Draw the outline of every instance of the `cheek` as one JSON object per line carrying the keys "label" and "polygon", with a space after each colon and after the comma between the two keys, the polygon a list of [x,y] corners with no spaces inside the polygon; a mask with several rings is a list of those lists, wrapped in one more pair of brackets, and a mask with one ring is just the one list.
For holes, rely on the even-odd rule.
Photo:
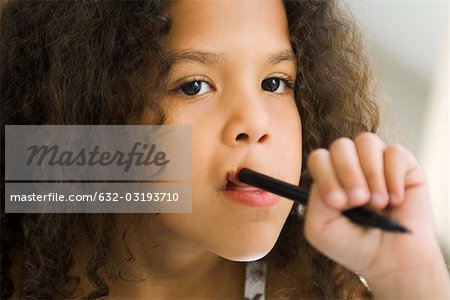
{"label": "cheek", "polygon": [[207,126],[200,126],[192,125],[192,164],[193,180],[205,182],[208,175],[207,172],[210,168],[209,169],[209,165],[214,159],[214,143],[218,143],[217,139],[212,135],[210,131],[206,130]]}
{"label": "cheek", "polygon": [[275,134],[283,138],[287,138],[291,141],[297,141],[295,142],[301,141],[301,128],[302,128],[300,115],[293,96],[289,96],[288,99],[279,99],[278,98],[279,102],[274,102],[268,109],[271,114],[271,127],[274,127],[273,130]]}
{"label": "cheek", "polygon": [[301,119],[295,106],[293,109],[285,111],[276,116],[276,120],[273,121],[273,124],[277,124],[276,133],[275,137],[277,146],[277,152],[276,159],[281,166],[289,166],[281,174],[283,178],[293,184],[298,184],[300,180],[302,159],[302,128]]}

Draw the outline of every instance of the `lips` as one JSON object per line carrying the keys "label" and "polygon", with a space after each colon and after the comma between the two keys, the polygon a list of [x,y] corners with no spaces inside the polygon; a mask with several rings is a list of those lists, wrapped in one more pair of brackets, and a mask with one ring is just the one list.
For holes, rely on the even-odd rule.
{"label": "lips", "polygon": [[231,171],[226,174],[225,182],[223,185],[223,194],[225,198],[237,203],[247,206],[256,207],[271,207],[275,205],[279,202],[279,196],[273,194],[259,188],[257,188],[241,182],[236,178],[236,171]]}

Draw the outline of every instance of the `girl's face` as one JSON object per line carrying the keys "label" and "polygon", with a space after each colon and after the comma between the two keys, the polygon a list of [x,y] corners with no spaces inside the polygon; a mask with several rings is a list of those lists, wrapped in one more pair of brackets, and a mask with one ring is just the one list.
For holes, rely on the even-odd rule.
{"label": "girl's face", "polygon": [[281,198],[277,204],[267,207],[253,207],[231,201],[226,192],[227,174],[242,165],[295,184],[299,182],[301,170],[301,124],[291,87],[296,75],[296,66],[288,34],[285,12],[281,1],[275,0],[214,0],[180,0],[169,7],[172,25],[168,38],[168,49],[174,59],[167,83],[167,88],[163,101],[171,124],[192,124],[193,160],[192,188],[193,201],[191,214],[160,214],[153,219],[170,232],[170,236],[179,240],[173,244],[179,246],[181,241],[189,241],[190,249],[199,248],[208,250],[230,260],[240,261],[255,260],[265,255],[272,249],[293,204],[291,201]]}

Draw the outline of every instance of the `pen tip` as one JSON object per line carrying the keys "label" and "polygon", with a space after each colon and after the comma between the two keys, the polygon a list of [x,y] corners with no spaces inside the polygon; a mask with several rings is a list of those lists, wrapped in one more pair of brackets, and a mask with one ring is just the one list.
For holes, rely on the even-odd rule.
{"label": "pen tip", "polygon": [[402,226],[398,224],[395,227],[395,231],[402,233],[412,233],[412,231],[407,228]]}
{"label": "pen tip", "polygon": [[236,172],[235,178],[239,180],[239,174],[241,170],[245,168],[244,166],[240,166],[240,168],[239,166]]}

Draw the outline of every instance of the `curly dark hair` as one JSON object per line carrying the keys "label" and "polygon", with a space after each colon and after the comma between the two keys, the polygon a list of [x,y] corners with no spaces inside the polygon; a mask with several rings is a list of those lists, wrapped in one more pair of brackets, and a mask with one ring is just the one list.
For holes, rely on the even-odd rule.
{"label": "curly dark hair", "polygon": [[[163,124],[167,119],[159,101],[163,81],[170,67],[168,57],[164,50],[164,40],[170,28],[170,19],[166,12],[167,4],[163,0],[141,1],[9,1],[1,3],[1,63],[1,154],[4,158],[5,124],[136,124],[144,109],[149,108],[154,114],[154,124]],[[284,1],[288,20],[291,43],[297,58],[298,72],[295,88],[296,103],[302,119],[304,170],[307,156],[314,148],[327,148],[334,139],[344,136],[353,138],[362,131],[376,131],[378,124],[378,111],[371,82],[372,76],[357,28],[334,0]],[[113,214],[5,214],[5,203],[1,200],[1,298],[49,299],[73,297],[81,279],[68,273],[74,262],[73,250],[82,236],[89,241],[90,248],[85,277],[89,280],[93,290],[81,293],[88,299],[100,298],[109,295],[108,284],[97,272],[106,262],[111,244],[111,234],[115,221]],[[283,277],[285,285],[275,292],[276,299],[292,299],[307,298],[334,299],[371,298],[372,296],[356,275],[330,260],[311,247],[304,238],[302,217],[295,213],[299,207],[294,206],[274,247],[267,257],[269,269]],[[300,183],[307,189],[311,183],[306,174]],[[4,160],[2,159],[2,184],[1,197],[4,197]]]}

